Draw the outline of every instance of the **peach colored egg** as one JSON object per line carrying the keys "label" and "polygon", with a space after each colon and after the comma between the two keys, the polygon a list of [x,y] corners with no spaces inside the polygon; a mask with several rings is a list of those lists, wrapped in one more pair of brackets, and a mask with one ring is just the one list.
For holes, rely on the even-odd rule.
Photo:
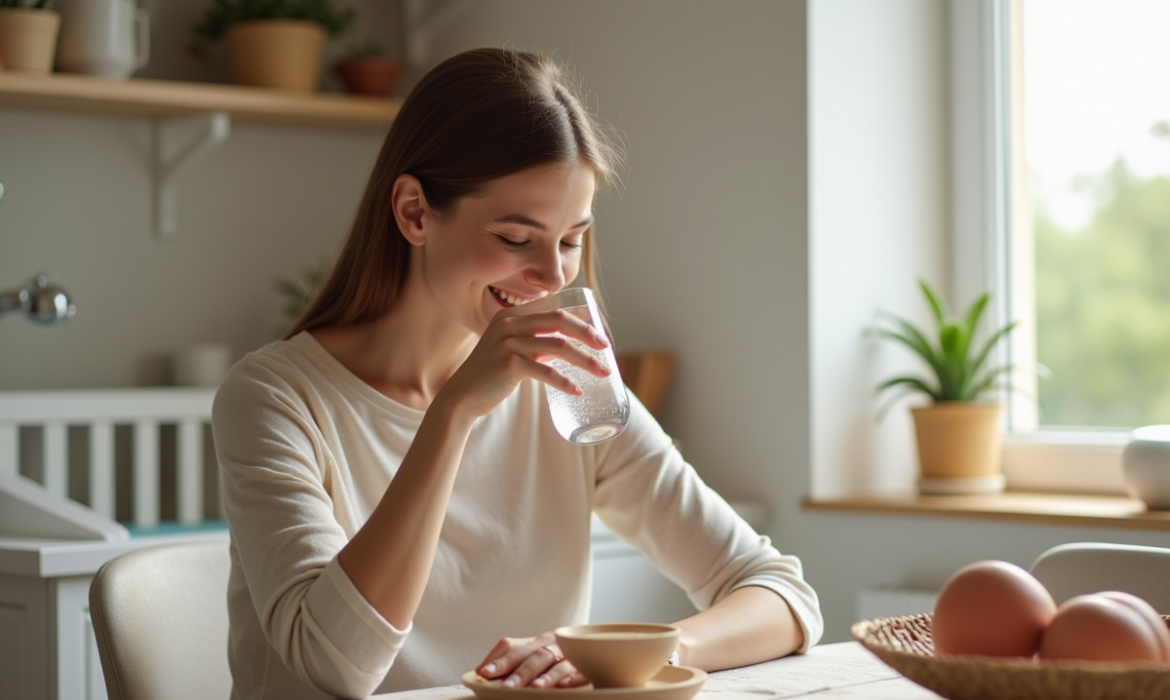
{"label": "peach colored egg", "polygon": [[1107,591],[1096,594],[1113,600],[1129,607],[1139,614],[1147,623],[1153,633],[1161,651],[1161,660],[1170,664],[1170,629],[1163,618],[1150,604],[1140,597],[1128,593],[1116,591]]}
{"label": "peach colored egg", "polygon": [[1039,653],[1040,659],[1068,659],[1121,662],[1132,661],[1161,661],[1162,650],[1154,633],[1145,619],[1131,607],[1104,596],[1091,594],[1072,598],[1062,604],[1042,638]]}
{"label": "peach colored egg", "polygon": [[1056,606],[1050,594],[1030,573],[1011,563],[999,561],[981,561],[963,567],[950,578],[941,589],[932,619],[932,635],[935,652],[943,654],[1032,657],[1039,647],[1042,634],[1056,613]]}

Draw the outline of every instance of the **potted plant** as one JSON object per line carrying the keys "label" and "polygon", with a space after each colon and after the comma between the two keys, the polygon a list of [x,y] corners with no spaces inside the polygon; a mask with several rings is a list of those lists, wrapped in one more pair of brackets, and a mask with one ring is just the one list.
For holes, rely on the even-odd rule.
{"label": "potted plant", "polygon": [[231,53],[234,79],[237,84],[307,92],[315,91],[318,83],[323,45],[327,36],[336,36],[347,30],[357,16],[354,9],[340,5],[336,0],[212,0],[193,29],[196,39],[191,48],[192,54],[203,55],[209,43],[226,37]]}
{"label": "potted plant", "polygon": [[349,93],[382,96],[388,96],[401,72],[401,62],[388,56],[383,47],[375,41],[352,48],[348,54],[336,64],[335,69]]}
{"label": "potted plant", "polygon": [[283,310],[284,324],[276,330],[276,336],[282,336],[296,323],[312,301],[324,283],[331,267],[330,260],[321,257],[312,265],[299,271],[294,278],[281,277],[274,280],[274,289],[283,297],[284,303]]}
{"label": "potted plant", "polygon": [[48,74],[52,68],[60,22],[60,14],[48,8],[48,0],[0,0],[0,63],[5,70],[41,74]]}
{"label": "potted plant", "polygon": [[994,331],[981,343],[977,341],[983,316],[990,297],[985,292],[973,302],[961,318],[953,316],[939,295],[928,283],[920,280],[919,285],[933,316],[935,330],[931,337],[910,322],[892,314],[881,313],[890,325],[871,328],[873,334],[906,347],[927,365],[928,374],[896,376],[879,383],[878,394],[894,391],[879,415],[883,414],[897,399],[909,394],[921,394],[930,400],[929,406],[912,408],[920,468],[919,491],[923,493],[989,493],[1002,491],[1004,483],[1001,467],[1001,403],[979,400],[1007,384],[1012,365],[986,367],[996,344],[1007,337],[1017,323],[1013,321]]}

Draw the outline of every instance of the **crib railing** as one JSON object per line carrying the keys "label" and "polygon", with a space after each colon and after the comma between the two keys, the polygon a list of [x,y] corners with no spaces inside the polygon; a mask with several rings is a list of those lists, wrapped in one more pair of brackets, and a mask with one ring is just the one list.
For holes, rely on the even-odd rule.
{"label": "crib railing", "polygon": [[[138,388],[105,390],[0,391],[0,473],[36,472],[45,489],[62,497],[70,497],[70,466],[80,460],[88,477],[88,493],[80,501],[98,513],[116,520],[117,476],[115,428],[126,425],[132,433],[130,478],[133,526],[150,529],[160,523],[160,474],[163,461],[172,461],[175,467],[175,508],[178,522],[191,526],[205,520],[205,472],[209,460],[204,448],[204,434],[209,422],[215,389],[177,388]],[[174,425],[175,434],[173,455],[161,454],[160,430]],[[83,446],[71,444],[71,436],[85,435]],[[39,445],[22,444],[36,435],[39,430]]]}

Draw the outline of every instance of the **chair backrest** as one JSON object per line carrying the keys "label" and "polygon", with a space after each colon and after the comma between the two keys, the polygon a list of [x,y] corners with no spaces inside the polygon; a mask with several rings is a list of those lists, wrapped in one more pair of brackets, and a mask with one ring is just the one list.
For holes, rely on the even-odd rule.
{"label": "chair backrest", "polygon": [[1032,565],[1031,572],[1050,592],[1058,604],[1076,595],[1111,590],[1124,591],[1143,598],[1162,614],[1170,614],[1170,549],[1142,546],[1105,543],[1082,542],[1059,545],[1043,553]]}
{"label": "chair backrest", "polygon": [[107,562],[94,577],[90,590],[90,609],[109,700],[228,700],[232,685],[227,653],[228,641],[227,591],[230,562],[228,542],[167,544],[131,552]]}

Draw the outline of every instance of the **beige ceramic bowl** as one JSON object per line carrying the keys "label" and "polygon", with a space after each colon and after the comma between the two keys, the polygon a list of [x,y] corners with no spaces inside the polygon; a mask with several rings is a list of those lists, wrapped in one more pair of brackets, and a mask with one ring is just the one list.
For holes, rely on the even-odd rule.
{"label": "beige ceramic bowl", "polygon": [[558,645],[568,660],[597,688],[641,687],[664,667],[678,644],[679,630],[671,625],[648,623],[601,623],[562,627],[555,630]]}

